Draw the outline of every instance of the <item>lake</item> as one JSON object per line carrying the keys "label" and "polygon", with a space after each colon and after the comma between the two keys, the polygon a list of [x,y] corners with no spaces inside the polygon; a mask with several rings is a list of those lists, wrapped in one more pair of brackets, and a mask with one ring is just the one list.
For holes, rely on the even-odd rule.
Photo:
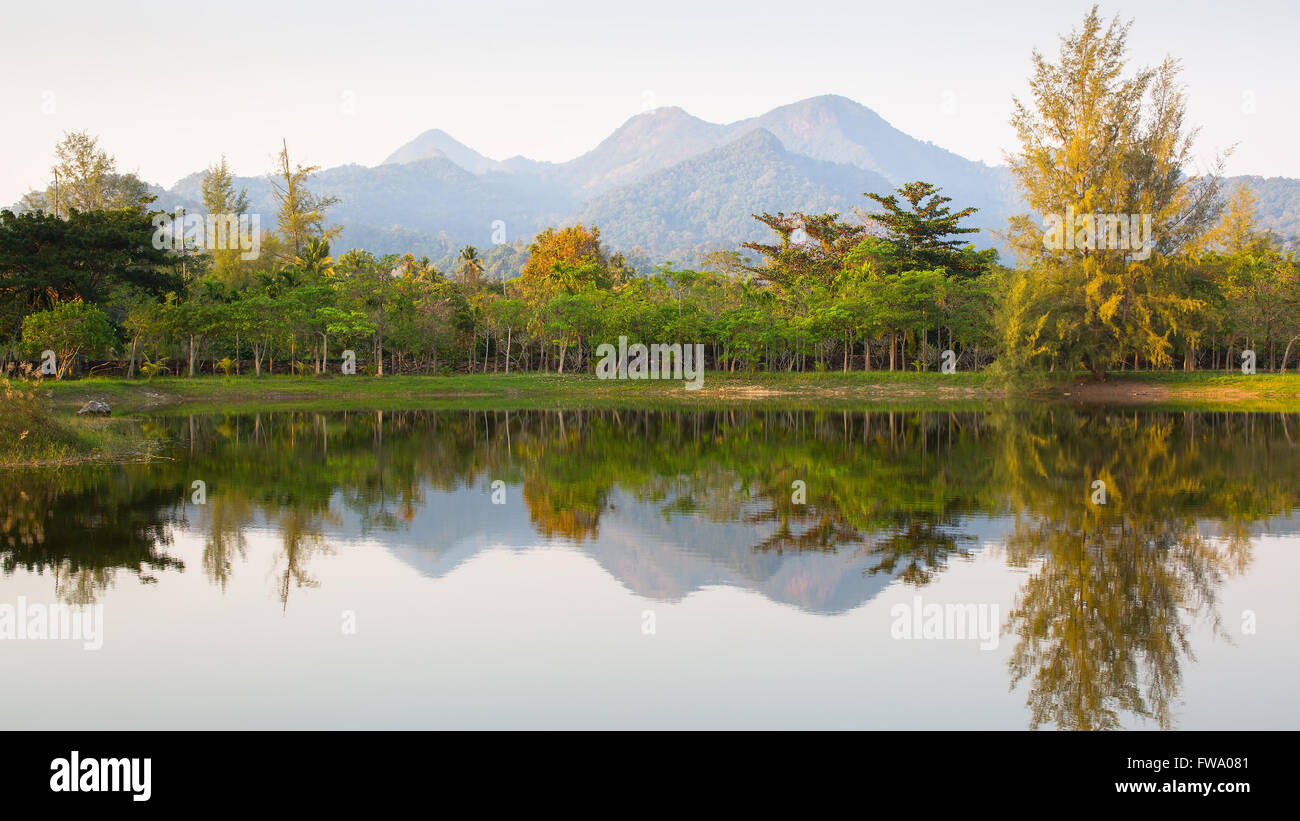
{"label": "lake", "polygon": [[[934,410],[807,411],[784,409],[294,412],[153,417],[140,424],[163,444],[156,463],[5,471],[0,482],[0,667],[9,697],[0,709],[3,728],[1205,728],[1300,728],[1295,682],[1300,666],[1300,415],[1081,408],[1042,404],[957,413]],[[32,633],[32,612],[57,613],[61,604],[96,622],[100,647]]]}

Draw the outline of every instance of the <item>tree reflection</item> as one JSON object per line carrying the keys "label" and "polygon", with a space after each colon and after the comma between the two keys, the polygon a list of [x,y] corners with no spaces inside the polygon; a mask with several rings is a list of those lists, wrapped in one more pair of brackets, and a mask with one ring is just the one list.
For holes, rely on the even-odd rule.
{"label": "tree reflection", "polygon": [[206,529],[202,563],[205,574],[211,582],[225,591],[229,583],[235,559],[244,560],[247,555],[247,542],[244,531],[253,514],[253,506],[246,495],[238,493],[215,495],[202,509],[207,519],[199,524]]}
{"label": "tree reflection", "polygon": [[[1207,439],[1189,436],[1175,417],[1152,418],[1100,413],[1049,420],[1054,437],[1036,429],[1045,419],[1023,419],[1010,423],[1003,441],[1002,477],[1018,499],[1015,527],[1005,546],[1009,562],[1034,568],[1020,592],[1007,629],[1018,638],[1009,663],[1012,687],[1028,681],[1027,703],[1033,728],[1048,724],[1067,729],[1104,729],[1120,727],[1126,714],[1168,728],[1174,725],[1173,709],[1181,684],[1184,659],[1192,659],[1188,634],[1197,621],[1221,634],[1216,594],[1225,577],[1242,570],[1249,564],[1249,543],[1235,520],[1236,537],[1213,541],[1199,535],[1198,521],[1221,512],[1201,505],[1211,488],[1225,488],[1225,470],[1234,471],[1245,496],[1257,492],[1245,486],[1256,478],[1229,448],[1234,424]],[[1090,493],[1094,479],[1106,482],[1106,504],[1094,503]],[[1276,484],[1267,493],[1284,491]]]}
{"label": "tree reflection", "polygon": [[969,546],[976,540],[973,535],[960,533],[958,519],[937,520],[932,518],[915,516],[907,518],[894,529],[868,536],[862,551],[872,562],[865,572],[872,575],[880,573],[898,577],[903,582],[919,586],[932,581],[953,558],[970,559],[972,554]]}
{"label": "tree reflection", "polygon": [[175,496],[167,488],[149,481],[137,466],[115,468],[99,466],[90,469],[24,470],[6,475],[0,482],[0,566],[6,576],[20,570],[52,575],[56,597],[70,604],[91,604],[100,592],[112,586],[119,571],[129,573],[146,583],[153,582],[155,571],[182,570],[185,564],[166,553],[171,539],[164,517]]}
{"label": "tree reflection", "polygon": [[[978,543],[971,517],[1009,517],[1013,524],[1002,546],[1007,562],[1028,572],[1005,628],[1016,640],[1009,666],[1011,687],[1026,686],[1030,725],[1080,729],[1118,727],[1132,718],[1172,727],[1192,630],[1201,623],[1221,632],[1216,596],[1224,580],[1250,566],[1250,542],[1260,520],[1296,509],[1300,456],[1283,415],[1083,411],[1038,406],[974,413],[919,411],[680,410],[283,412],[160,418],[153,423],[175,443],[172,458],[147,466],[103,466],[11,472],[0,479],[0,569],[50,574],[60,599],[88,603],[126,574],[144,583],[186,567],[171,551],[175,530],[202,536],[201,572],[223,592],[253,551],[248,535],[256,528],[274,532],[269,593],[286,607],[293,592],[319,585],[312,563],[334,551],[346,527],[368,534],[407,530],[433,496],[505,482],[518,492],[535,534],[591,549],[617,500],[630,497],[666,522],[735,524],[736,543],[690,545],[758,590],[785,560],[798,558],[861,578],[880,577],[915,586],[930,584],[954,562],[972,558]],[[698,562],[615,561],[615,571],[633,590],[689,590]],[[208,483],[207,505],[195,505],[186,494],[194,478]],[[1107,485],[1106,505],[1088,501],[1094,479]],[[836,590],[836,577],[820,580],[817,590]],[[818,611],[812,595],[798,604]]]}

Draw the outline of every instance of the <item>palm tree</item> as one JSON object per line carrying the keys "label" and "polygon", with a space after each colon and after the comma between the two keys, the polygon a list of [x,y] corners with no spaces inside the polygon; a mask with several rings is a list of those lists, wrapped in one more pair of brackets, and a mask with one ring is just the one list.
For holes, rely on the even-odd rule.
{"label": "palm tree", "polygon": [[302,251],[294,260],[294,266],[305,273],[328,277],[334,275],[334,260],[330,255],[330,247],[328,241],[320,238],[312,238],[307,242]]}
{"label": "palm tree", "polygon": [[462,282],[468,285],[477,286],[485,270],[485,265],[475,246],[467,246],[460,251],[457,273]]}
{"label": "palm tree", "polygon": [[408,253],[400,260],[399,269],[402,274],[420,282],[429,283],[440,281],[442,277],[427,256],[416,259],[413,254]]}
{"label": "palm tree", "polygon": [[352,274],[373,269],[380,264],[373,254],[361,249],[354,248],[347,251],[338,258],[337,266],[343,270],[345,274]]}

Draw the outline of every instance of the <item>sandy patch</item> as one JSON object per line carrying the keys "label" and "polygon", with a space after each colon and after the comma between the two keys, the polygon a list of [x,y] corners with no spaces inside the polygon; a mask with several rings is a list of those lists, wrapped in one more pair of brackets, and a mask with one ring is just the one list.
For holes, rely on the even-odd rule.
{"label": "sandy patch", "polygon": [[1259,398],[1255,393],[1238,388],[1232,388],[1222,387],[1220,388],[1206,388],[1202,389],[1184,388],[1177,392],[1177,396],[1184,398],[1191,398],[1230,402],[1235,401],[1245,401]]}

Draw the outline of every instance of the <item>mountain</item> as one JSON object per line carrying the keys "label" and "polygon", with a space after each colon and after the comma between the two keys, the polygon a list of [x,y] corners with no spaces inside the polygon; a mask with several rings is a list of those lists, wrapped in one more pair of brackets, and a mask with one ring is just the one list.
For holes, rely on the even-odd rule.
{"label": "mountain", "polygon": [[910,181],[923,180],[940,185],[960,208],[971,204],[981,209],[972,224],[1002,228],[1007,217],[1025,210],[1008,169],[968,160],[933,143],[920,141],[898,130],[872,110],[840,95],[825,95],[782,106],[756,118],[735,123],[727,128],[732,134],[762,128],[776,136],[789,152],[825,161],[849,165],[875,172],[888,181],[890,190]]}
{"label": "mountain", "polygon": [[[389,163],[370,168],[353,164],[319,171],[310,182],[313,191],[338,197],[340,202],[328,211],[332,221],[345,227],[336,244],[336,252],[358,246],[379,254],[408,252],[438,260],[465,245],[489,246],[493,241],[493,223],[505,222],[508,241],[533,236],[548,224],[561,220],[577,209],[577,199],[539,176],[498,172],[475,175],[442,155],[399,164]],[[260,214],[263,229],[273,229],[278,207],[267,177],[236,177],[234,186],[248,189],[250,213]],[[170,211],[178,206],[201,211],[200,173],[185,178],[160,198],[156,206]]]}
{"label": "mountain", "polygon": [[844,213],[864,205],[863,192],[890,190],[890,182],[878,173],[847,164],[817,160],[791,152],[769,130],[757,128],[731,142],[609,192],[593,200],[582,212],[582,222],[602,227],[602,237],[616,247],[640,245],[655,256],[683,263],[719,248],[734,249],[740,242],[764,238],[768,230],[751,216],[758,212],[835,210]]}
{"label": "mountain", "polygon": [[630,183],[712,149],[723,143],[727,137],[727,127],[709,123],[688,114],[680,108],[668,107],[634,116],[591,151],[565,164],[561,173],[576,189],[591,194],[597,194],[622,184]]}
{"label": "mountain", "polygon": [[984,167],[930,143],[917,140],[895,128],[872,110],[842,96],[823,95],[780,107],[758,117],[738,122],[726,127],[729,134],[748,132],[756,128],[762,128],[774,134],[789,151],[816,159],[852,165],[875,172],[897,184],[922,178],[926,175],[962,176]]}
{"label": "mountain", "polygon": [[1257,197],[1256,214],[1261,225],[1276,232],[1285,240],[1291,240],[1294,248],[1296,238],[1300,237],[1300,180],[1291,178],[1250,176],[1225,177],[1224,189],[1229,195],[1240,183],[1245,183]]}
{"label": "mountain", "polygon": [[444,158],[472,174],[481,174],[494,170],[503,170],[503,165],[482,155],[459,142],[440,129],[434,129],[425,132],[396,150],[382,164],[407,164],[427,159]]}
{"label": "mountain", "polygon": [[[482,155],[435,128],[400,146],[378,167],[347,165],[318,172],[312,190],[341,198],[329,216],[345,228],[335,248],[364,247],[376,253],[405,252],[426,255],[445,268],[462,245],[491,245],[494,223],[505,222],[507,243],[528,239],[545,227],[579,221],[598,226],[611,249],[629,250],[638,246],[655,258],[692,266],[707,250],[736,249],[741,242],[763,237],[765,229],[749,215],[766,211],[847,212],[872,205],[862,194],[889,192],[908,181],[925,180],[940,186],[956,208],[974,206],[980,210],[966,223],[983,229],[972,241],[981,248],[997,244],[988,229],[1002,229],[1008,216],[1027,211],[1007,167],[984,165],[903,133],[867,107],[839,95],[825,95],[782,106],[756,117],[728,124],[712,124],[673,106],[635,115],[587,153],[567,162],[549,163],[518,156],[499,161]],[[1229,178],[1246,181],[1258,193],[1261,222],[1289,239],[1300,233],[1300,181],[1282,178]],[[248,188],[252,210],[261,214],[264,229],[273,227],[277,207],[266,177],[240,178],[236,185]],[[157,206],[199,208],[199,175],[195,173],[160,194]]]}

